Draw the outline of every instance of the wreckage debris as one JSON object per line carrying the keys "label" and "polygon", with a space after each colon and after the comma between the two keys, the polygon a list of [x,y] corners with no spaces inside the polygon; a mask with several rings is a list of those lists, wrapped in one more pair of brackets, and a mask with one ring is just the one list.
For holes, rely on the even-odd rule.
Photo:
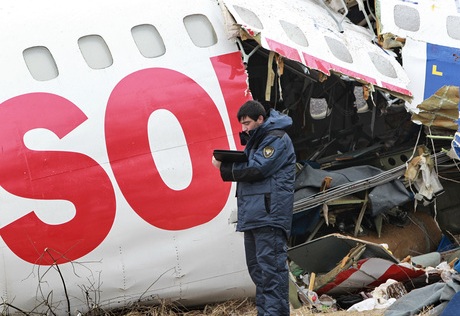
{"label": "wreckage debris", "polygon": [[[460,223],[452,218],[457,218],[459,181],[457,164],[443,150],[450,147],[453,131],[458,129],[458,86],[445,86],[419,105],[417,114],[407,113],[405,104],[412,99],[412,94],[400,89],[389,89],[400,86],[398,80],[406,81],[386,59],[385,53],[371,58],[386,67],[379,73],[396,80],[386,88],[370,82],[345,68],[329,63],[318,62],[317,56],[310,56],[307,38],[295,21],[281,22],[280,26],[291,31],[283,33],[271,28],[270,16],[258,15],[256,20],[248,16],[247,12],[259,12],[260,3],[243,4],[233,0],[229,10],[239,26],[239,46],[248,72],[250,89],[253,98],[288,114],[293,120],[293,127],[290,132],[299,162],[299,171],[296,181],[291,247],[288,252],[291,265],[291,303],[295,306],[307,305],[318,310],[353,307],[360,310],[376,308],[396,309],[413,291],[435,284],[446,283],[442,276],[451,273],[458,256],[448,257],[440,245],[446,234],[453,243],[452,235],[460,234]],[[381,34],[368,23],[370,34],[376,34],[380,44],[400,59],[402,47],[406,45],[406,39],[390,31],[394,21],[406,24],[409,12],[419,12],[413,9],[393,17],[395,11],[383,9],[373,17],[364,12],[364,16],[386,20],[380,26],[388,30]],[[362,43],[376,42],[361,38],[357,42],[344,39],[345,47],[335,40],[324,41],[334,54],[348,65],[354,52],[358,51]],[[345,29],[349,24],[332,24],[326,29],[340,39],[353,33]],[[316,21],[316,11],[331,14],[327,8],[313,6],[302,15],[302,20],[311,15],[311,21]],[[347,1],[347,8],[363,9],[354,1]],[[453,149],[459,149],[460,136],[456,135]],[[302,59],[298,52],[298,46],[292,47],[292,42],[302,46]],[[327,1],[328,5],[337,5],[340,1]],[[360,60],[355,67],[366,67]],[[288,13],[292,8],[285,8]]]}
{"label": "wreckage debris", "polygon": [[[401,260],[396,259],[385,246],[338,234],[331,234],[292,248],[289,251],[291,276],[290,281],[291,290],[290,300],[294,307],[306,306],[319,311],[333,311],[339,309],[346,309],[350,311],[361,311],[377,309],[386,309],[384,314],[389,316],[404,315],[415,315],[427,308],[439,311],[451,309],[449,303],[456,305],[460,303],[460,295],[456,295],[460,288],[460,247],[441,252],[437,251],[417,256],[408,256]],[[331,269],[331,262],[337,263]]]}
{"label": "wreckage debris", "polygon": [[[455,295],[460,287],[460,249],[458,243],[444,235],[433,216],[424,208],[434,201],[444,191],[434,166],[448,161],[449,157],[442,152],[432,157],[424,147],[418,147],[416,156],[409,159],[405,165],[384,171],[368,166],[358,166],[334,170],[324,170],[305,165],[298,174],[296,181],[296,196],[294,206],[294,234],[298,234],[292,241],[292,246],[288,251],[291,274],[291,302],[294,307],[307,306],[318,311],[342,309],[353,311],[362,311],[374,309],[386,309],[385,315],[413,315],[427,308],[439,310],[447,309],[450,299],[455,305]],[[344,217],[353,221],[347,231]],[[389,225],[391,217],[396,218],[397,225]],[[298,223],[307,223],[299,233]],[[300,216],[307,217],[306,221],[299,221]]]}

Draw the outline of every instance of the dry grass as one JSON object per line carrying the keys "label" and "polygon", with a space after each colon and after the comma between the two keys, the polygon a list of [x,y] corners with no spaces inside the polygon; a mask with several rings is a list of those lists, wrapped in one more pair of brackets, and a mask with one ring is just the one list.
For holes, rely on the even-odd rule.
{"label": "dry grass", "polygon": [[[252,299],[245,299],[243,300],[235,300],[217,304],[207,305],[203,307],[195,309],[188,309],[169,303],[165,303],[153,306],[137,305],[135,304],[109,311],[101,309],[94,310],[85,314],[84,316],[197,316],[201,315],[216,316],[257,316],[256,308]],[[349,312],[345,310],[333,311],[320,311],[306,307],[295,309],[291,308],[290,316],[368,316],[384,316],[385,309],[357,312]],[[431,307],[426,307],[417,316],[429,316]]]}
{"label": "dry grass", "polygon": [[[140,305],[121,308],[116,310],[109,311],[94,311],[86,315],[95,316],[97,315],[112,316],[192,316],[206,315],[213,316],[257,316],[256,308],[252,300],[248,299],[242,300],[228,301],[224,303],[208,305],[198,309],[186,309],[170,304],[163,304],[155,306],[144,306]],[[344,310],[340,311],[323,311],[313,310],[307,307],[303,307],[298,309],[291,309],[290,316],[309,316],[313,315],[317,316],[320,314],[330,316],[380,316],[384,314],[384,310],[377,310],[362,312],[348,312]]]}

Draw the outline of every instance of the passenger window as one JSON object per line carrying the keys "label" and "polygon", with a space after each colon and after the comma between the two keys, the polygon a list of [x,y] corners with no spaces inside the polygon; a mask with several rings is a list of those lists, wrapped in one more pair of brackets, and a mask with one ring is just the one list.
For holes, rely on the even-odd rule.
{"label": "passenger window", "polygon": [[195,46],[200,47],[209,47],[217,43],[217,36],[214,29],[212,25],[207,17],[201,14],[193,14],[185,17],[183,21],[188,34]]}
{"label": "passenger window", "polygon": [[420,26],[420,16],[418,10],[415,9],[408,6],[402,5],[396,5],[394,8],[394,19],[395,25],[405,30],[415,32],[419,30]]}
{"label": "passenger window", "polygon": [[452,38],[458,40],[460,40],[460,17],[458,16],[448,16],[446,22],[446,26],[448,35]]}
{"label": "passenger window", "polygon": [[308,47],[309,45],[308,41],[305,35],[301,29],[298,26],[286,21],[280,19],[280,23],[285,33],[289,38],[291,40],[295,43],[301,46]]}
{"label": "passenger window", "polygon": [[263,28],[263,24],[255,13],[245,8],[238,6],[235,5],[234,8],[243,21],[248,25],[256,28],[262,30]]}
{"label": "passenger window", "polygon": [[166,51],[163,39],[155,27],[155,26],[148,24],[141,24],[143,25],[134,26],[131,30],[132,36],[139,51],[144,57],[149,58],[153,58],[158,57],[164,55]]}
{"label": "passenger window", "polygon": [[89,35],[82,37],[78,40],[78,44],[81,52],[88,66],[93,69],[103,69],[108,67],[112,65],[113,61],[111,53],[106,43],[102,37],[98,35]]}
{"label": "passenger window", "polygon": [[353,59],[348,49],[343,43],[336,39],[330,38],[332,37],[325,36],[325,37],[327,44],[331,51],[334,56],[340,60],[349,63],[353,63]]}
{"label": "passenger window", "polygon": [[48,48],[41,46],[36,46],[28,48],[23,51],[23,57],[25,61],[27,67],[30,73],[35,80],[40,81],[45,81],[50,80],[56,78],[59,74],[54,58]]}
{"label": "passenger window", "polygon": [[393,66],[390,62],[390,61],[379,55],[375,53],[371,52],[368,53],[368,54],[372,62],[377,70],[382,74],[388,77],[395,78],[397,78],[397,74]]}

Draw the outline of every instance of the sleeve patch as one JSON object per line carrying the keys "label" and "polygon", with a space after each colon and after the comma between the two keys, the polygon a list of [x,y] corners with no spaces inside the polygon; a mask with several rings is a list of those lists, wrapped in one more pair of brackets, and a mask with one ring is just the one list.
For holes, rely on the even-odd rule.
{"label": "sleeve patch", "polygon": [[268,146],[263,148],[263,154],[264,158],[268,159],[268,158],[272,157],[275,151],[274,147],[270,146]]}

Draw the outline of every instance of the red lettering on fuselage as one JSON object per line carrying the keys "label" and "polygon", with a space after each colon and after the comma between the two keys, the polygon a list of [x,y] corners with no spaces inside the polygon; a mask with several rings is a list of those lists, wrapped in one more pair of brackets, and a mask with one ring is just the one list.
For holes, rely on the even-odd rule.
{"label": "red lettering on fuselage", "polygon": [[[212,99],[200,85],[187,76],[171,69],[151,68],[135,72],[122,79],[114,89],[108,101],[104,123],[107,151],[111,167],[121,192],[135,212],[147,222],[156,227],[167,230],[177,230],[188,229],[208,222],[220,213],[227,201],[230,191],[230,183],[221,181],[219,173],[211,164],[212,149],[229,149],[228,136],[221,116]],[[0,105],[0,142],[2,150],[0,157],[0,186],[10,193],[18,197],[41,200],[68,200],[75,206],[76,216],[65,223],[51,225],[42,222],[33,211],[0,229],[0,234],[10,249],[18,256],[28,262],[44,265],[69,262],[87,254],[101,244],[111,229],[115,216],[116,205],[113,185],[104,169],[93,159],[81,153],[62,151],[44,151],[28,149],[24,143],[24,135],[32,129],[43,128],[53,132],[62,139],[88,119],[76,105],[64,98],[50,93],[31,93],[9,99]],[[163,182],[152,155],[149,143],[148,118],[157,110],[168,110],[176,117],[182,128],[191,160],[192,178],[187,188],[180,190],[171,189]],[[236,53],[216,57],[211,60],[220,85],[229,115],[233,135],[237,135],[241,128],[235,116],[240,105],[249,98],[246,81],[247,77],[240,54]],[[237,148],[242,148],[238,141]]]}
{"label": "red lettering on fuselage", "polygon": [[233,136],[236,141],[236,148],[241,150],[245,147],[239,143],[239,132],[241,132],[241,125],[237,117],[237,112],[243,103],[250,99],[250,93],[247,84],[247,74],[243,64],[241,61],[241,54],[237,52],[216,57],[211,59],[213,66],[218,78],[221,90],[222,90],[226,105],[232,130]]}
{"label": "red lettering on fuselage", "polygon": [[[112,168],[123,195],[135,212],[147,222],[159,228],[170,230],[178,230],[190,228],[207,222],[216,216],[222,209],[228,198],[230,184],[219,181],[219,175],[210,162],[213,148],[229,148],[227,138],[215,135],[225,135],[223,122],[214,103],[207,93],[195,82],[183,74],[169,69],[153,68],[139,71],[127,76],[115,87],[108,102],[105,123],[107,150]],[[153,159],[149,145],[147,125],[150,114],[159,109],[169,110],[178,120],[182,126],[192,163],[192,181],[186,189],[174,190],[168,187],[161,178]],[[167,130],[168,126],[162,127]]]}
{"label": "red lettering on fuselage", "polygon": [[57,225],[50,225],[42,222],[33,211],[4,227],[0,231],[1,235],[5,242],[16,255],[29,262],[40,264],[64,263],[74,260],[90,252],[102,242],[110,230],[115,214],[115,198],[112,184],[106,173],[100,165],[92,159],[80,153],[60,151],[36,151],[28,149],[23,142],[24,133],[36,128],[44,128],[53,132],[61,139],[84,122],[87,118],[79,108],[69,101],[59,96],[45,93],[30,93],[10,99],[0,105],[0,142],[2,146],[2,153],[0,157],[0,185],[10,193],[20,197],[47,200],[67,200],[73,203],[76,209],[76,215],[68,222]]}

